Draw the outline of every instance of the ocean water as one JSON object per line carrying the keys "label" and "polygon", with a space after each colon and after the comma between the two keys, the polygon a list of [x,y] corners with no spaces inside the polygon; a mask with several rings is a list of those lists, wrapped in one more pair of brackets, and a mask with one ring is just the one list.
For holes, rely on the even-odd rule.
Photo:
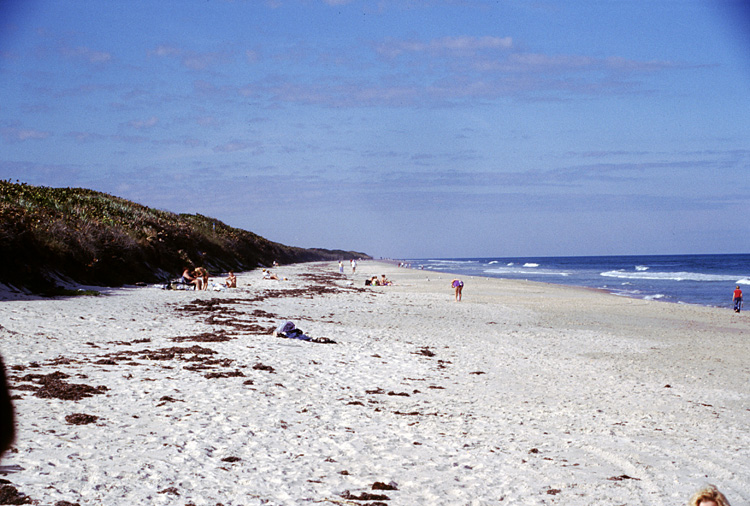
{"label": "ocean water", "polygon": [[[530,280],[557,284],[589,287],[608,290],[612,293],[628,297],[731,308],[733,290],[737,284],[747,293],[745,299],[750,298],[750,253],[727,255],[594,256],[586,257],[546,257],[431,259],[412,259],[406,261],[414,268],[466,275]],[[467,284],[466,291],[471,291]]]}

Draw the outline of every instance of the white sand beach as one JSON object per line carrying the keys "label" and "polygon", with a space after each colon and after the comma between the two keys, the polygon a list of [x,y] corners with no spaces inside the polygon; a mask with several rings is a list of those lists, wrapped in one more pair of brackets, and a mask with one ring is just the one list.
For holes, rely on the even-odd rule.
{"label": "white sand beach", "polygon": [[[336,263],[301,264],[273,269],[288,281],[262,280],[258,271],[238,274],[239,288],[225,291],[165,291],[156,286],[105,290],[103,296],[44,299],[7,295],[0,302],[0,351],[5,361],[17,413],[18,437],[13,449],[0,460],[1,476],[37,504],[129,505],[247,505],[354,504],[423,505],[683,505],[702,484],[715,483],[734,506],[750,503],[750,315],[722,309],[623,298],[593,290],[497,279],[464,278],[463,302],[455,302],[449,274],[399,268],[388,263],[360,262],[354,276],[348,264],[342,277]],[[332,338],[334,345],[272,337],[271,329],[289,319],[310,336]],[[394,286],[364,287],[364,278],[384,273]]]}

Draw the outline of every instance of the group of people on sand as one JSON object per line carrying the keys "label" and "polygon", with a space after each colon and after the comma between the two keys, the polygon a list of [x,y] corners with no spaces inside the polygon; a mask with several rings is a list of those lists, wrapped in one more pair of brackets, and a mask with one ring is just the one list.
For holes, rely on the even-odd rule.
{"label": "group of people on sand", "polygon": [[385,274],[382,274],[380,278],[373,276],[365,281],[365,286],[389,286],[394,284],[393,282],[387,279]]}
{"label": "group of people on sand", "polygon": [[198,267],[191,271],[189,267],[186,266],[179,281],[187,285],[194,285],[196,290],[207,290],[209,276],[208,271],[203,267]]}
{"label": "group of people on sand", "polygon": [[[185,267],[181,277],[180,282],[186,285],[193,285],[196,290],[207,290],[209,285],[209,272],[203,267],[198,267],[191,271],[189,267]],[[237,288],[237,279],[233,271],[230,270],[225,281],[226,288]]]}
{"label": "group of people on sand", "polygon": [[[185,267],[181,276],[178,282],[189,287],[193,287],[197,290],[206,290],[212,285],[215,289],[232,288],[237,288],[237,278],[234,272],[230,270],[225,278],[223,286],[219,285],[209,284],[209,272],[203,267],[199,267],[192,269],[189,267]],[[280,278],[269,270],[264,268],[262,274],[263,279],[272,280],[280,280]],[[274,262],[273,266],[278,266],[278,262]],[[288,278],[282,278],[285,280]]]}

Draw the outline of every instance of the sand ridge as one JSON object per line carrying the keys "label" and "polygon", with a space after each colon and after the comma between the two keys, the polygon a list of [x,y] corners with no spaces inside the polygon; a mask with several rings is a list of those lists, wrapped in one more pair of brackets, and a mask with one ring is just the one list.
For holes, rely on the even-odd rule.
{"label": "sand ridge", "polygon": [[[4,456],[0,465],[23,468],[4,477],[38,503],[228,505],[332,503],[337,504],[624,504],[681,505],[704,482],[716,483],[734,505],[750,502],[750,451],[746,444],[750,406],[748,351],[750,320],[729,310],[628,299],[590,290],[479,277],[465,278],[464,301],[454,302],[450,274],[403,269],[381,262],[359,262],[355,276],[347,264],[343,277],[335,263],[299,264],[274,270],[289,281],[262,280],[258,271],[240,274],[238,290],[197,292],[165,291],[158,287],[111,289],[106,296],[0,302],[0,348],[13,383],[20,432],[14,451]],[[288,319],[313,337],[329,337],[337,344],[320,344],[271,337],[272,328]],[[76,400],[36,395],[48,385],[70,392],[88,392]],[[385,273],[395,286],[364,287],[364,278]]]}

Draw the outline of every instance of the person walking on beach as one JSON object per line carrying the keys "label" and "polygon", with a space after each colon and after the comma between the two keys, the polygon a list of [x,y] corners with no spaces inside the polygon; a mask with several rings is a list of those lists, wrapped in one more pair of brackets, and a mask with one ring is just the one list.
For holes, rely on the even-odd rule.
{"label": "person walking on beach", "polygon": [[356,273],[356,269],[357,263],[356,259],[352,259],[351,264],[352,270],[352,274],[354,274]]}
{"label": "person walking on beach", "polygon": [[341,259],[339,262],[339,271],[342,275],[344,272],[344,267],[343,262]]}
{"label": "person walking on beach", "polygon": [[738,313],[740,313],[742,304],[742,289],[741,291],[739,284],[734,291],[733,296],[734,311]]}
{"label": "person walking on beach", "polygon": [[457,301],[461,301],[462,297],[462,291],[464,284],[462,280],[458,279],[454,279],[451,286],[454,288],[455,292],[455,300]]}

